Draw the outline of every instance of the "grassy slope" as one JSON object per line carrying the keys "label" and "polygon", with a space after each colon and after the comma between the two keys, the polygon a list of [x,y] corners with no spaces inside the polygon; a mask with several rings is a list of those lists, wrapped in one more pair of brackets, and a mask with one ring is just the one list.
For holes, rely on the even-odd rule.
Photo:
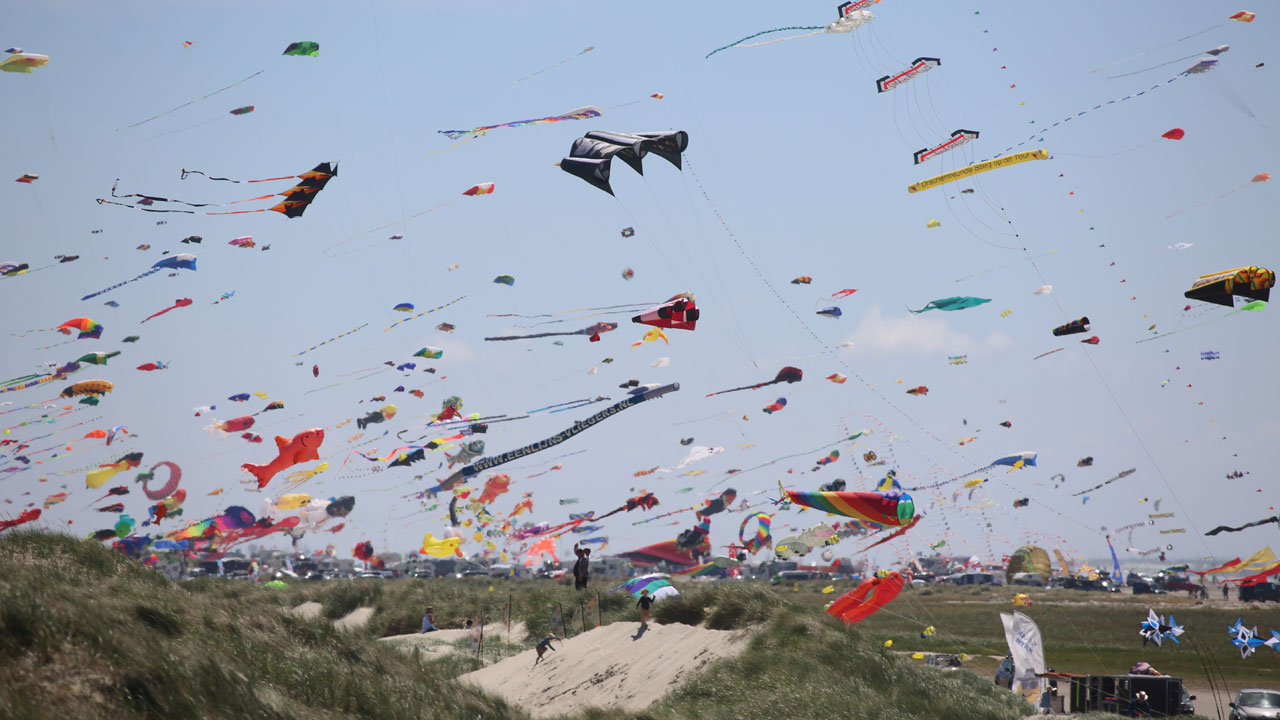
{"label": "grassy slope", "polygon": [[280,610],[297,599],[291,591],[277,593],[244,583],[209,580],[177,584],[139,567],[96,544],[65,536],[23,532],[6,534],[0,542],[0,667],[0,718],[196,718],[322,718],[331,717],[420,718],[428,707],[433,717],[519,717],[504,704],[449,681],[471,659],[429,664],[360,636],[334,631],[328,623],[299,620]]}
{"label": "grassy slope", "polygon": [[[510,596],[514,614],[536,638],[549,630],[551,605],[562,605],[573,635],[582,632],[576,609],[584,598],[566,583],[490,581],[486,578],[308,583],[273,591],[242,582],[207,580],[174,584],[94,544],[64,536],[18,532],[0,536],[0,717],[347,717],[396,718],[429,716],[438,718],[521,717],[521,713],[452,680],[478,666],[478,660],[456,656],[430,662],[373,641],[377,637],[418,631],[424,607],[433,605],[443,627],[460,627],[464,618],[483,613],[489,618],[488,632],[502,632],[495,619]],[[908,593],[851,632],[819,611],[836,594],[820,594],[821,584],[801,586],[801,592],[750,584],[683,584],[684,601],[659,603],[653,620],[760,630],[742,656],[718,662],[636,718],[739,717],[1015,718],[1028,709],[979,675],[933,671],[900,654],[900,650],[964,651],[976,655],[1005,653],[998,613],[1009,609],[1006,590],[947,589],[930,594]],[[1167,672],[1204,677],[1191,647],[1143,651],[1135,629],[1146,608],[1142,598],[1108,598],[1121,609],[1067,603],[1090,595],[1041,593],[1028,613],[1042,625],[1050,664],[1068,671],[1123,671],[1136,659],[1146,659]],[[1265,687],[1275,662],[1267,653],[1244,663],[1225,641],[1225,630],[1241,609],[1171,608],[1230,676],[1244,675]],[[281,611],[307,600],[321,602],[329,619],[366,604],[377,609],[367,628],[337,633],[326,620],[303,620]],[[639,620],[632,600],[593,582],[603,600],[603,622]],[[486,643],[486,660],[520,651],[525,639],[512,636],[512,645]],[[1264,612],[1244,609],[1247,623],[1267,624]],[[928,641],[918,635],[928,623],[940,631]],[[584,717],[618,717],[617,713],[587,713]]]}

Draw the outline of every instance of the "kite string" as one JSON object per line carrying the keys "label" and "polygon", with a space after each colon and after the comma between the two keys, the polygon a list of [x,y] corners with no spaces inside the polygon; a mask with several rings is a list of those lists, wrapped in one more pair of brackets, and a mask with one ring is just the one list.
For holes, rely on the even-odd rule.
{"label": "kite string", "polygon": [[135,127],[176,111],[200,101],[208,98],[246,82],[263,73],[265,70],[260,70],[243,79],[209,94],[184,103],[172,109],[135,123],[115,129],[118,131]]}

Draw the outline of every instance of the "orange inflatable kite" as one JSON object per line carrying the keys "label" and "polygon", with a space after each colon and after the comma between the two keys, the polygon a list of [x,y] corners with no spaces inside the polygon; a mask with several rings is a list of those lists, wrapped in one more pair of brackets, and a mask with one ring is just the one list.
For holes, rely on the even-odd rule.
{"label": "orange inflatable kite", "polygon": [[827,610],[828,614],[839,618],[847,624],[855,624],[868,617],[897,597],[904,585],[904,578],[896,570],[883,577],[871,578],[861,583],[858,587],[834,601]]}

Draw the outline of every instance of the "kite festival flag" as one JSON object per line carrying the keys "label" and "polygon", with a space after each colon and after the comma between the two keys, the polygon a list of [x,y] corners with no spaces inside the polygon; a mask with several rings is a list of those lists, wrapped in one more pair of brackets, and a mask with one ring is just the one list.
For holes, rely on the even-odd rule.
{"label": "kite festival flag", "polygon": [[1022,696],[1031,704],[1038,707],[1046,681],[1042,678],[1037,678],[1036,674],[1045,672],[1044,652],[1039,629],[1032,619],[1018,612],[1012,613],[1000,613],[1007,642],[1014,665],[1014,676],[1012,682],[1012,690]]}

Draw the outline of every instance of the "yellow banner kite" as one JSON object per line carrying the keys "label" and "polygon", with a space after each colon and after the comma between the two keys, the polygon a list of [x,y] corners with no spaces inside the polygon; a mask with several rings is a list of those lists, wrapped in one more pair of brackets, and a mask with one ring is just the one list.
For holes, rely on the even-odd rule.
{"label": "yellow banner kite", "polygon": [[1044,149],[1022,152],[973,164],[960,169],[917,182],[908,186],[908,193],[915,193],[987,171],[1033,160],[1041,160],[1048,159],[1048,152]]}

